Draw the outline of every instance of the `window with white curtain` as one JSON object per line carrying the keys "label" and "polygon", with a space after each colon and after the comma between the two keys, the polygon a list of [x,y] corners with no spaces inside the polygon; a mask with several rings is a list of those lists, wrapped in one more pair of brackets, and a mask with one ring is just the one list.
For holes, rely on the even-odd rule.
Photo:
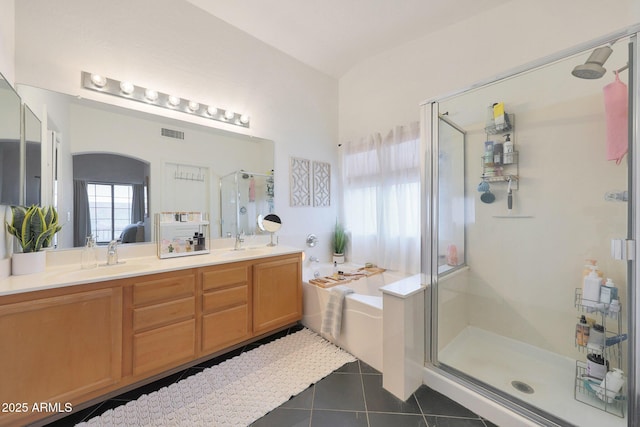
{"label": "window with white curtain", "polygon": [[375,134],[356,142],[349,142],[343,145],[342,155],[343,199],[345,226],[350,235],[350,257],[353,262],[363,264],[369,261],[384,268],[417,274],[420,270],[420,197],[419,124],[416,122],[406,126],[399,126],[385,135]]}

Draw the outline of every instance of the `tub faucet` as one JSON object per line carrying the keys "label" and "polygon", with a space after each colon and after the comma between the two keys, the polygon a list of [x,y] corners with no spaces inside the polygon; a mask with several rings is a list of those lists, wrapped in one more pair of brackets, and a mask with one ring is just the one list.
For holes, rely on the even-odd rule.
{"label": "tub faucet", "polygon": [[314,256],[310,256],[309,259],[309,261],[313,263],[314,262],[319,263],[320,261],[318,257]]}
{"label": "tub faucet", "polygon": [[242,250],[243,248],[241,246],[244,241],[243,235],[242,233],[238,233],[236,236],[235,244],[234,246],[234,250]]}
{"label": "tub faucet", "polygon": [[118,241],[116,240],[111,240],[108,245],[107,250],[107,265],[114,265],[118,264],[118,258],[117,247]]}

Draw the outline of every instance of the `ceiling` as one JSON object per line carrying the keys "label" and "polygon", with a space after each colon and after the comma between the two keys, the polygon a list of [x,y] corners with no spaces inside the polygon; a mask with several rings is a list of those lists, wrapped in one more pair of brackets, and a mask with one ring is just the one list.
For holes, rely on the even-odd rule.
{"label": "ceiling", "polygon": [[186,0],[220,19],[310,66],[331,76],[339,78],[360,61],[412,40],[416,39],[506,3],[512,0],[232,0]]}

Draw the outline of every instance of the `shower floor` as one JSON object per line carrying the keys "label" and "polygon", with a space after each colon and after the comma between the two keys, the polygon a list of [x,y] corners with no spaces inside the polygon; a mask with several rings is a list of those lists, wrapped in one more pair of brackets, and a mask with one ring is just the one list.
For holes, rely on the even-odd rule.
{"label": "shower floor", "polygon": [[[605,425],[609,427],[627,426],[626,418],[621,418],[575,400],[574,393],[575,360],[478,328],[469,326],[454,338],[439,354],[439,361],[556,416],[581,427],[600,427]],[[533,389],[533,393],[519,384],[511,385],[515,381],[528,385]]]}

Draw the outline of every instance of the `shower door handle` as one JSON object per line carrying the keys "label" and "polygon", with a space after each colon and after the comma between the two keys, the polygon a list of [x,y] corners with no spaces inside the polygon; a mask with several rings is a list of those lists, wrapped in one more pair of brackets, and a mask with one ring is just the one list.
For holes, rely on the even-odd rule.
{"label": "shower door handle", "polygon": [[611,254],[612,258],[619,260],[623,260],[628,261],[635,260],[635,240],[625,239],[611,239]]}

